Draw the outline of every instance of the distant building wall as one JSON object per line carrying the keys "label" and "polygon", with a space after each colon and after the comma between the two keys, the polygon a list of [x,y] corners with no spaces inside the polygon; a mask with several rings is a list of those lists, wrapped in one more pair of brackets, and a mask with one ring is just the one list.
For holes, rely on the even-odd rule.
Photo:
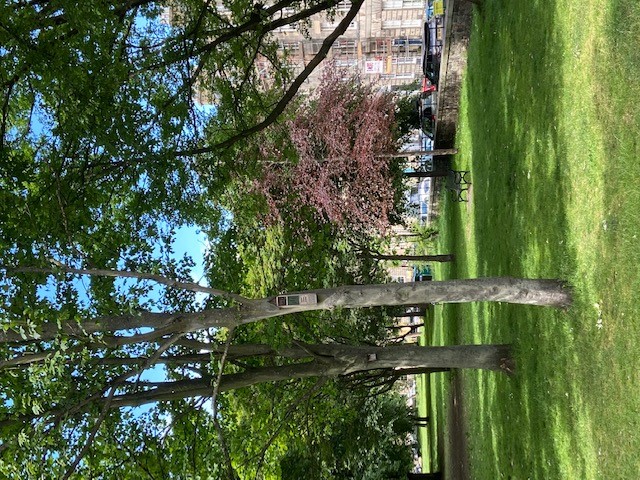
{"label": "distant building wall", "polygon": [[[335,42],[327,58],[338,66],[360,74],[385,86],[395,86],[410,83],[421,78],[421,50],[425,4],[424,0],[365,0],[357,16],[343,36]],[[333,31],[351,5],[345,1],[338,4],[336,17],[332,21],[324,13],[313,16],[305,35],[294,26],[283,27],[274,33],[284,51],[287,51],[295,73],[299,73],[311,60],[318,51],[325,37]],[[321,69],[317,69],[307,81],[305,88],[313,88],[319,81]]]}
{"label": "distant building wall", "polygon": [[390,266],[387,270],[389,276],[393,282],[406,283],[413,281],[413,267],[405,263],[405,264],[398,266]]}

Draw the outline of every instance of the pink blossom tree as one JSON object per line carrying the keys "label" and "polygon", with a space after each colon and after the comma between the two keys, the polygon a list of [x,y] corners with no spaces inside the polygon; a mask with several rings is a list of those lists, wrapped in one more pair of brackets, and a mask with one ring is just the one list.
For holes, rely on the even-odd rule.
{"label": "pink blossom tree", "polygon": [[396,150],[394,111],[395,104],[391,95],[375,92],[374,86],[363,82],[357,77],[345,77],[344,72],[334,68],[327,68],[315,93],[301,104],[293,117],[285,123],[284,140],[273,140],[277,135],[264,135],[258,150],[263,158],[263,175],[255,183],[255,189],[265,196],[269,209],[268,219],[273,222],[300,215],[305,208],[310,208],[316,220],[329,222],[341,229],[371,230],[384,231],[389,225],[395,196],[390,159],[378,156]]}

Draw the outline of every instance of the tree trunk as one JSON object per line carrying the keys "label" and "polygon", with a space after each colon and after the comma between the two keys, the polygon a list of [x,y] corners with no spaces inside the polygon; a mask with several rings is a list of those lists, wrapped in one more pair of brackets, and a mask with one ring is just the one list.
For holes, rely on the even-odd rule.
{"label": "tree trunk", "polygon": [[382,158],[401,158],[420,155],[434,156],[438,156],[453,155],[458,153],[458,149],[452,148],[450,149],[439,149],[427,150],[411,151],[399,152],[391,154],[387,154],[377,155],[377,157]]}
{"label": "tree trunk", "polygon": [[[465,368],[510,371],[506,366],[512,364],[509,345],[472,345],[437,347],[423,347],[411,345],[400,345],[385,347],[332,344],[310,345],[300,344],[289,348],[312,360],[308,362],[250,368],[244,372],[222,375],[218,387],[219,393],[267,382],[275,382],[314,377],[335,377],[356,374],[365,374],[370,370],[378,379],[381,372],[388,372],[390,376],[398,378],[404,374],[437,371],[450,368]],[[154,382],[135,380],[117,383],[119,394],[109,397],[98,395],[79,403],[85,407],[93,403],[108,408],[134,407],[152,403],[198,397],[211,397],[217,378],[206,376],[173,381]],[[62,416],[71,411],[80,412],[78,405],[60,405],[37,415],[29,414],[10,418],[0,421],[0,427],[22,423],[44,416]],[[263,345],[257,345],[255,351],[264,351]],[[106,385],[103,391],[108,391],[111,385]]]}
{"label": "tree trunk", "polygon": [[455,257],[454,254],[428,255],[389,255],[381,254],[371,253],[365,255],[373,259],[378,260],[401,261],[435,262],[449,262],[453,261]]}
{"label": "tree trunk", "polygon": [[406,178],[427,178],[442,177],[446,177],[450,174],[450,170],[436,170],[438,171],[426,172],[406,172],[402,174]]}
{"label": "tree trunk", "polygon": [[441,472],[435,472],[431,473],[408,473],[407,475],[407,479],[410,480],[440,480],[443,478]]}
{"label": "tree trunk", "polygon": [[[434,369],[465,368],[491,370],[511,372],[510,346],[506,345],[471,345],[436,347],[425,347],[410,345],[398,345],[385,347],[367,346],[354,346],[334,344],[300,346],[313,361],[277,366],[256,367],[240,373],[223,375],[220,380],[219,391],[223,392],[263,383],[314,377],[336,377],[375,370],[379,372],[385,370],[396,373],[405,369],[415,371],[415,369],[426,370]],[[148,390],[114,396],[110,404],[110,408],[139,406],[149,403],[212,395],[214,378],[208,377],[166,382],[145,382],[139,381],[134,384]]]}
{"label": "tree trunk", "polygon": [[0,332],[0,343],[39,340],[50,340],[61,333],[83,338],[88,334],[100,332],[105,333],[138,328],[151,328],[152,332],[127,336],[104,336],[100,342],[111,347],[144,341],[151,342],[171,334],[192,332],[214,327],[235,327],[245,324],[298,312],[320,310],[332,310],[336,308],[354,308],[380,306],[411,305],[430,303],[459,303],[487,301],[546,306],[565,307],[571,303],[571,290],[558,280],[540,280],[505,278],[479,278],[481,279],[378,284],[374,285],[357,285],[300,292],[317,295],[317,303],[283,308],[275,305],[275,299],[248,300],[235,307],[210,309],[199,312],[160,313],[146,312],[115,316],[107,316],[79,323],[72,320],[61,322],[60,329],[57,323],[44,323],[36,333],[28,331],[20,333],[12,330]]}

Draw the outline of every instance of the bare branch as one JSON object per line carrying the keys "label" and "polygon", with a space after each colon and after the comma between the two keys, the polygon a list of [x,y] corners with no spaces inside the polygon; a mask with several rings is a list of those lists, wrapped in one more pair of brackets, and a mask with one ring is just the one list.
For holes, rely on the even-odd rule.
{"label": "bare branch", "polygon": [[82,275],[112,277],[133,278],[140,280],[151,280],[169,287],[179,289],[210,294],[216,296],[232,299],[240,303],[246,302],[250,300],[240,295],[222,290],[200,285],[194,282],[184,282],[167,278],[161,275],[141,272],[103,269],[80,269],[71,267],[60,262],[54,259],[50,259],[50,261],[56,268],[28,267],[16,267],[0,266],[9,273],[43,273],[56,274],[58,269],[66,273]]}

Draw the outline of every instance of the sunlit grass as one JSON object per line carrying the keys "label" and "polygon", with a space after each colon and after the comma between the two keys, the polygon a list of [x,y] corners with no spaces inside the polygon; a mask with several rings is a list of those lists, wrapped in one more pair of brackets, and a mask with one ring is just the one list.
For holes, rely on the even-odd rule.
{"label": "sunlit grass", "polygon": [[[440,224],[440,250],[456,253],[457,262],[438,268],[439,279],[505,275],[567,279],[574,289],[575,303],[568,311],[488,304],[445,306],[436,318],[434,343],[513,343],[517,362],[516,376],[471,372],[462,373],[464,380],[472,478],[543,478],[548,479],[636,478],[640,467],[640,403],[640,343],[639,305],[635,298],[640,289],[640,184],[640,4],[634,0],[486,1],[475,17],[462,101],[455,168],[472,170],[472,194],[469,204],[443,203]],[[442,393],[448,382],[440,381],[437,390]]]}

